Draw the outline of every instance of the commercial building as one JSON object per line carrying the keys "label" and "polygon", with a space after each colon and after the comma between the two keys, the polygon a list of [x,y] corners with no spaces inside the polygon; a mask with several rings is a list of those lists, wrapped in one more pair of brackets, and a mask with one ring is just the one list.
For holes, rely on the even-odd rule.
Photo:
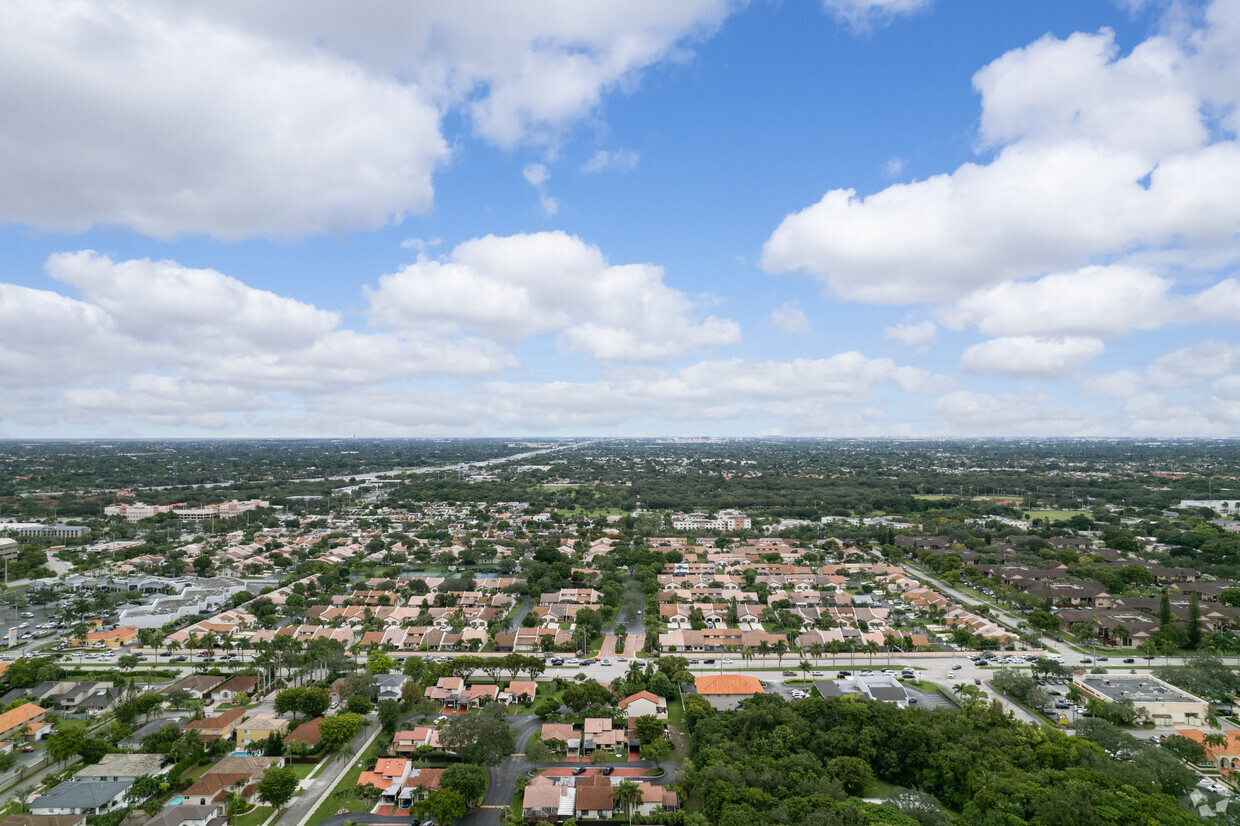
{"label": "commercial building", "polygon": [[1073,681],[1086,697],[1108,702],[1119,703],[1130,701],[1139,712],[1144,712],[1156,724],[1162,726],[1197,726],[1203,723],[1208,711],[1208,702],[1173,686],[1153,676],[1079,675]]}
{"label": "commercial building", "polygon": [[752,526],[751,520],[744,512],[737,510],[720,510],[713,519],[702,513],[678,513],[671,516],[672,528],[678,530],[730,531],[749,530]]}
{"label": "commercial building", "polygon": [[81,539],[90,534],[90,529],[86,526],[57,524],[58,525],[35,525],[18,528],[17,532],[20,537],[30,538]]}

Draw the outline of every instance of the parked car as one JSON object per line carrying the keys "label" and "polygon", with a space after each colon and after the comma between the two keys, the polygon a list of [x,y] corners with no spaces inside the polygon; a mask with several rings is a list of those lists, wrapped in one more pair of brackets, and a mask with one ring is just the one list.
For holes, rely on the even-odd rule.
{"label": "parked car", "polygon": [[577,776],[583,775],[586,771],[586,768],[582,767],[572,769],[572,775]]}
{"label": "parked car", "polygon": [[614,767],[609,766],[604,768],[602,774],[606,776],[610,776],[614,771]]}
{"label": "parked car", "polygon": [[32,745],[23,745],[20,750],[23,753],[31,753],[35,751],[35,747]]}

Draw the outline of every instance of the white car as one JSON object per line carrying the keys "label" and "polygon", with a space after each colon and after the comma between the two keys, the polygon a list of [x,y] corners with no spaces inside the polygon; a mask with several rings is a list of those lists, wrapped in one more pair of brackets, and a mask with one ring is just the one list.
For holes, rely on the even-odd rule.
{"label": "white car", "polygon": [[725,658],[723,659],[722,660],[722,664],[727,665],[732,665],[734,660]]}

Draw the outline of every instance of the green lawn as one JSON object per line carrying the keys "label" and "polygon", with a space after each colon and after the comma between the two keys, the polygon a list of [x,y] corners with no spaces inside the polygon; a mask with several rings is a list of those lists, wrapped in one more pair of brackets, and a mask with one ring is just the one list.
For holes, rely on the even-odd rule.
{"label": "green lawn", "polygon": [[668,724],[680,728],[683,722],[683,705],[681,700],[668,700]]}
{"label": "green lawn", "polygon": [[273,807],[257,807],[249,813],[236,817],[236,826],[258,826],[266,821],[272,814],[274,810]]}
{"label": "green lawn", "polygon": [[351,811],[368,811],[372,804],[365,802],[359,797],[354,792],[342,799],[336,797],[336,792],[342,789],[349,789],[352,793],[357,789],[357,782],[364,764],[370,758],[364,756],[352,758],[352,765],[329,795],[307,822],[308,826],[313,826],[334,815],[341,808]]}
{"label": "green lawn", "polygon": [[191,785],[201,778],[208,770],[214,764],[210,762],[206,762],[188,771],[182,775],[182,778],[190,783]]}
{"label": "green lawn", "polygon": [[316,768],[317,764],[311,763],[289,763],[288,767],[292,769],[299,779],[304,779]]}
{"label": "green lawn", "polygon": [[921,500],[934,501],[939,501],[954,498],[948,495],[940,494],[916,494],[913,498]]}

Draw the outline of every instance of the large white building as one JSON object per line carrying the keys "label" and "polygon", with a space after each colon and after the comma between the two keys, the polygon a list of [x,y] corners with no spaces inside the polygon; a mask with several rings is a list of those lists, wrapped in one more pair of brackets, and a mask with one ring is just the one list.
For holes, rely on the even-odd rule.
{"label": "large white building", "polygon": [[681,513],[673,514],[671,520],[673,529],[682,530],[736,531],[751,529],[752,525],[750,518],[743,512],[738,510],[720,510],[714,518],[710,518],[701,513],[693,513],[687,514]]}
{"label": "large white building", "polygon": [[1226,516],[1240,514],[1240,499],[1233,499],[1221,500],[1209,499],[1207,500],[1182,500],[1177,507],[1177,509],[1209,508],[1219,514]]}
{"label": "large white building", "polygon": [[171,512],[182,520],[196,522],[208,521],[212,519],[228,519],[250,510],[269,507],[271,502],[256,499],[243,501],[230,501],[197,508],[188,508],[176,505],[148,505],[141,503],[110,505],[104,508],[105,516],[123,516],[128,522],[135,522],[166,512]]}

